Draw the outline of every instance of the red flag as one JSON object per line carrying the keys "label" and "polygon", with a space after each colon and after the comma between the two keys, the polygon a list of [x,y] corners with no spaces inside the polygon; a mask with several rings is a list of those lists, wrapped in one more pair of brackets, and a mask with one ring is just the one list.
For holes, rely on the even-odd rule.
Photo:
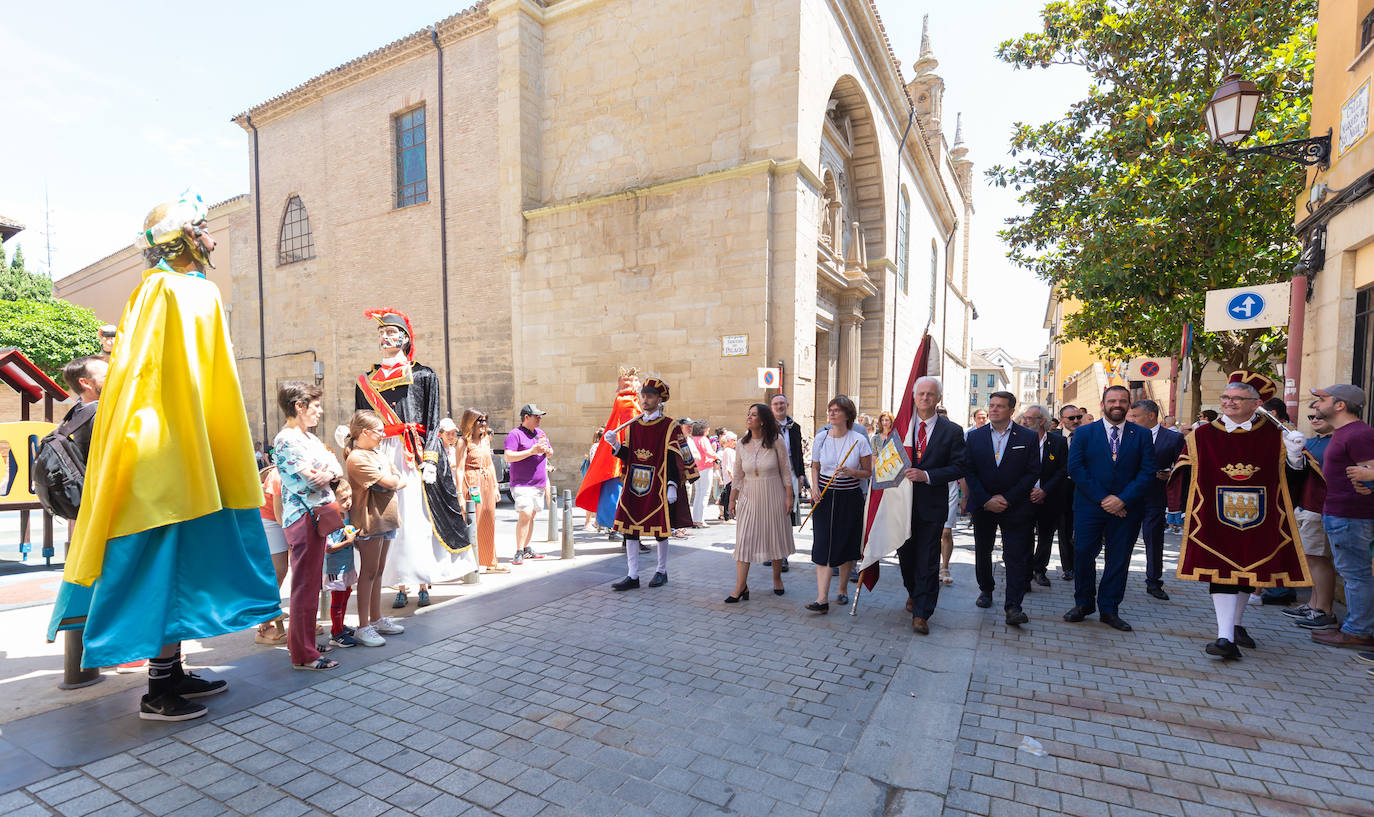
{"label": "red flag", "polygon": [[[871,492],[866,514],[864,555],[860,565],[860,579],[866,589],[871,591],[878,581],[880,569],[879,560],[893,552],[904,543],[910,535],[910,520],[912,496],[911,482],[903,480],[898,486],[885,490],[875,490]],[[931,338],[927,332],[923,337],[914,358],[909,376],[891,432],[899,442],[905,440],[914,410],[914,400],[912,394],[916,381],[928,372]]]}

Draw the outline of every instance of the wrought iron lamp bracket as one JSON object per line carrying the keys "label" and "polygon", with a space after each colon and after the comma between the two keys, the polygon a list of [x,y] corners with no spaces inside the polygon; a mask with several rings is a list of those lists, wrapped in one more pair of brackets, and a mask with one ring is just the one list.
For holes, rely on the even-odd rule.
{"label": "wrought iron lamp bracket", "polygon": [[1306,166],[1320,165],[1323,170],[1328,169],[1330,164],[1331,145],[1333,130],[1329,128],[1326,135],[1268,145],[1237,149],[1228,147],[1226,152],[1233,157],[1240,155],[1262,154],[1291,161]]}

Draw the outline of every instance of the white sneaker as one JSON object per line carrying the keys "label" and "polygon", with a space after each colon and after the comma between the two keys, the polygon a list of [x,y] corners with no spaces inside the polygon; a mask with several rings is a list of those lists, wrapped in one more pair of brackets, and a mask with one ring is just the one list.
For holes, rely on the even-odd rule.
{"label": "white sneaker", "polygon": [[1247,600],[1247,606],[1263,605],[1263,600],[1262,596],[1251,594]]}
{"label": "white sneaker", "polygon": [[405,628],[388,616],[381,619],[373,624],[372,627],[378,633],[382,635],[398,635],[405,632]]}
{"label": "white sneaker", "polygon": [[367,647],[377,647],[384,646],[386,642],[378,633],[374,626],[368,625],[369,626],[356,628],[354,632],[353,636],[358,642]]}

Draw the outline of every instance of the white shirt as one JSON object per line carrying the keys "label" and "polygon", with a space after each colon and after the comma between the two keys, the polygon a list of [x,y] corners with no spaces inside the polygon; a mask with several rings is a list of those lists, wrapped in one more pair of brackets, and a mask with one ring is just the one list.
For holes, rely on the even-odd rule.
{"label": "white shirt", "polygon": [[993,424],[989,424],[991,432],[994,449],[996,463],[1000,465],[1001,460],[1008,442],[1012,427],[1010,421],[1005,430],[999,432]]}
{"label": "white shirt", "polygon": [[[842,437],[831,437],[828,429],[823,429],[815,438],[812,445],[812,462],[818,466],[822,480],[830,482],[836,471],[841,466],[853,469],[860,468],[862,457],[871,455],[871,445],[865,433],[851,429]],[[859,487],[859,480],[851,477],[840,477],[833,480],[833,487],[838,489]],[[842,463],[838,460],[847,452],[848,456]]]}
{"label": "white shirt", "polygon": [[918,433],[917,426],[921,425],[925,426],[927,446],[933,434],[933,430],[939,415],[935,414],[928,419],[921,419],[917,417],[917,422],[912,424],[909,428],[905,442],[906,445],[915,448],[915,442]]}
{"label": "white shirt", "polygon": [[[1044,447],[1049,433],[1040,434],[1039,443],[1039,450],[1041,463],[1044,464]],[[1035,489],[1041,487],[1040,481],[1038,478],[1034,484]]]}
{"label": "white shirt", "polygon": [[1152,441],[1157,441],[1157,437],[1160,430],[1162,426],[1157,423],[1150,429],[1152,437]]}

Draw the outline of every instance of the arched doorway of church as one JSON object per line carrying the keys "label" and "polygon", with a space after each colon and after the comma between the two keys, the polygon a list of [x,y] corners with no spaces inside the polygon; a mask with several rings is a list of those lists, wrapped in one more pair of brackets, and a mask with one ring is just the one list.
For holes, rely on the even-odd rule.
{"label": "arched doorway of church", "polygon": [[[882,378],[881,363],[875,359],[869,372],[863,371],[864,324],[867,317],[881,314],[880,290],[870,272],[870,259],[879,260],[885,256],[885,211],[882,170],[873,115],[858,82],[847,75],[837,82],[829,97],[822,126],[818,167],[823,185],[819,201],[816,267],[817,293],[815,369],[814,373],[816,427],[824,426],[826,405],[835,394],[847,394],[863,407],[864,381],[869,381],[875,396]],[[869,327],[880,347],[880,320]]]}

